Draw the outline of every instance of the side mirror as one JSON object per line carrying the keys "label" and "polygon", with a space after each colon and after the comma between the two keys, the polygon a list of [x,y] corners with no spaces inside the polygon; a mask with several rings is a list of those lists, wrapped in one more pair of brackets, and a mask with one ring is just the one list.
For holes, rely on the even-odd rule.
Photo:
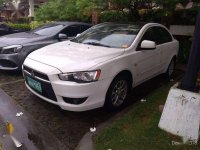
{"label": "side mirror", "polygon": [[154,50],[156,47],[156,43],[153,41],[145,40],[143,41],[142,42],[140,48],[140,49],[145,50]]}
{"label": "side mirror", "polygon": [[68,39],[68,36],[65,34],[60,33],[58,36],[59,39]]}

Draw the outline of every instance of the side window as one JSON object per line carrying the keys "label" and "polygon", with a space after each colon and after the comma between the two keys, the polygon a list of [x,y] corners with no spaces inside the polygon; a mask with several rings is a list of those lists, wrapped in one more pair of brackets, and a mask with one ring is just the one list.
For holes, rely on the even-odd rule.
{"label": "side window", "polygon": [[149,28],[145,33],[142,38],[141,42],[144,40],[148,40],[156,42],[155,39],[155,37],[151,35],[155,34],[153,32],[153,28]]}
{"label": "side window", "polygon": [[61,31],[61,33],[65,34],[69,37],[74,37],[78,34],[80,33],[80,26],[74,25],[70,26],[68,26],[68,27]]}
{"label": "side window", "polygon": [[83,32],[91,27],[92,26],[82,25],[81,28],[81,32]]}
{"label": "side window", "polygon": [[159,44],[159,39],[158,34],[157,36],[154,28],[155,27],[150,27],[152,28],[147,29],[142,38],[140,42],[139,43],[138,48],[139,48],[143,40],[146,40],[153,41],[157,44]]}
{"label": "side window", "polygon": [[148,29],[143,36],[141,42],[140,41],[140,45],[143,40],[147,40],[154,41],[157,45],[162,44],[167,42],[171,42],[172,41],[172,37],[171,36],[167,30],[161,27],[152,27]]}
{"label": "side window", "polygon": [[157,31],[160,37],[160,44],[167,43],[167,42],[171,42],[172,41],[172,37],[171,36],[167,30],[161,27],[157,27],[157,30],[159,31]]}

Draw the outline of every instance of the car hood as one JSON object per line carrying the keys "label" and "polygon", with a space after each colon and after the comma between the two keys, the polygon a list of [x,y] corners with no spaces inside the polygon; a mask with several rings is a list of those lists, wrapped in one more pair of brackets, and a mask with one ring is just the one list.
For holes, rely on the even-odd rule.
{"label": "car hood", "polygon": [[21,45],[32,42],[40,41],[45,39],[48,38],[48,37],[35,34],[26,32],[21,32],[23,33],[17,33],[4,36],[0,37],[0,47],[6,46],[19,44]]}
{"label": "car hood", "polygon": [[0,42],[0,48],[3,47],[8,46],[8,44],[4,43],[1,41]]}
{"label": "car hood", "polygon": [[88,70],[92,67],[96,66],[98,64],[123,54],[124,50],[125,49],[105,48],[107,47],[94,46],[66,41],[67,42],[62,42],[47,46],[35,51],[28,56],[28,58],[47,65],[52,66],[60,70],[60,71],[64,73],[69,72],[80,71],[84,71]]}

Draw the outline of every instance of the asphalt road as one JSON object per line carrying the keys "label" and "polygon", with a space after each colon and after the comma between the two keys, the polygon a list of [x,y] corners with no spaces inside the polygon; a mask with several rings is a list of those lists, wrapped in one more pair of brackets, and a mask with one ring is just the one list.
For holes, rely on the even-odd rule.
{"label": "asphalt road", "polygon": [[[25,86],[21,75],[19,74],[0,72],[0,88],[2,89],[17,102],[18,105],[28,113],[29,113],[32,118],[36,121],[43,127],[45,128],[57,138],[63,144],[69,149],[74,149],[84,134],[89,131],[90,127],[95,127],[104,122],[108,120],[112,117],[126,109],[132,107],[134,108],[134,103],[139,103],[139,100],[145,97],[168,82],[169,82],[162,77],[164,76],[159,76],[148,81],[137,87],[133,89],[128,99],[129,99],[127,104],[121,111],[112,113],[107,111],[102,108],[90,111],[84,112],[78,112],[78,113],[66,111],[61,110],[60,108],[54,105],[48,103],[35,96],[28,91]],[[180,80],[184,72],[180,70],[176,70],[173,79],[176,81]]]}

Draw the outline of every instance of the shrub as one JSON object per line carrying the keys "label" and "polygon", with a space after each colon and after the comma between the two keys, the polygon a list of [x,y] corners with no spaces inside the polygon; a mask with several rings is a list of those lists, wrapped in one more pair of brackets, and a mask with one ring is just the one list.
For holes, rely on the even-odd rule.
{"label": "shrub", "polygon": [[22,24],[28,24],[30,21],[31,20],[27,17],[22,17],[17,19],[17,23]]}
{"label": "shrub", "polygon": [[32,21],[30,24],[31,29],[34,29],[46,23],[39,21]]}
{"label": "shrub", "polygon": [[173,12],[169,12],[165,10],[161,9],[154,10],[152,9],[141,9],[139,10],[140,20],[147,22],[151,21],[161,23],[167,25],[165,24],[171,25],[169,24],[180,25],[195,25],[196,19],[196,17],[198,13],[198,9],[199,8],[195,7],[190,9],[177,10]]}
{"label": "shrub", "polygon": [[173,19],[173,24],[180,25],[194,25],[196,21],[196,17],[198,13],[198,9],[197,7],[193,7],[195,8],[184,10],[178,10],[174,12]]}
{"label": "shrub", "polygon": [[157,22],[161,22],[161,19],[166,16],[165,12],[163,10],[157,9],[159,10],[145,9],[141,9],[140,11],[139,9],[139,14],[142,21],[146,21],[147,22],[152,21]]}
{"label": "shrub", "polygon": [[6,23],[9,27],[17,29],[26,30],[30,30],[31,29],[30,24],[24,24],[10,23]]}
{"label": "shrub", "polygon": [[34,18],[38,21],[48,20],[51,21],[57,21],[72,20],[76,20],[77,17],[76,16],[77,14],[76,1],[72,0],[68,1],[69,0],[49,0],[48,2],[43,5],[40,6],[36,11],[36,18]]}
{"label": "shrub", "polygon": [[32,21],[30,24],[31,29],[34,29],[45,24],[52,23],[55,21],[44,21],[46,22],[40,21]]}
{"label": "shrub", "polygon": [[105,11],[101,12],[100,17],[101,22],[128,22],[129,20],[129,13],[121,11],[113,10],[109,10],[111,11]]}

